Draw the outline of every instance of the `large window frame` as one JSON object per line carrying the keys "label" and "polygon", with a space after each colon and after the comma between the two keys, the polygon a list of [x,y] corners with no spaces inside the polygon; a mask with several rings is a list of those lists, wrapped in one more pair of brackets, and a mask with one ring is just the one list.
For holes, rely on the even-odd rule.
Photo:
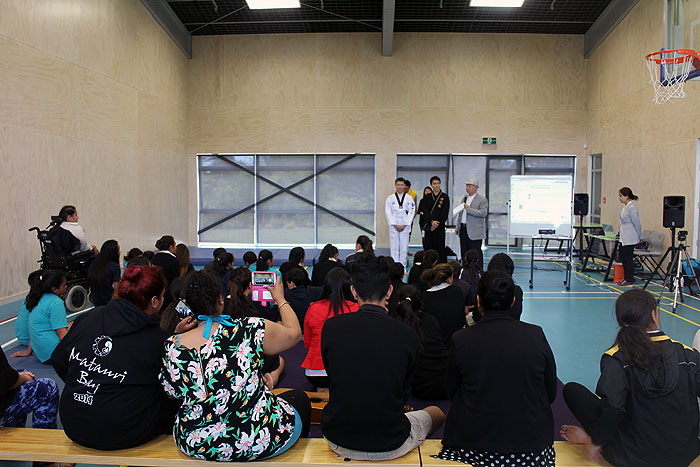
{"label": "large window frame", "polygon": [[602,208],[602,184],[603,162],[602,153],[598,153],[589,155],[589,169],[590,203],[589,222],[593,224],[600,224],[602,216],[601,214]]}
{"label": "large window frame", "polygon": [[[198,245],[203,247],[222,246],[234,248],[283,248],[297,246],[317,248],[331,242],[341,248],[354,248],[355,233],[376,236],[376,158],[374,153],[202,153],[197,155],[198,211]],[[203,177],[222,172],[238,179],[245,188],[241,191],[246,199],[234,200],[239,204],[234,207],[211,207],[212,202],[218,204],[214,193],[204,193]],[[362,175],[361,182],[372,189],[362,191],[366,196],[364,204],[346,203],[339,207],[337,192],[330,196],[330,188],[342,190],[343,184],[329,180],[329,174],[340,178],[344,174],[363,172],[371,173],[371,177]],[[275,234],[281,240],[276,242],[264,225],[272,219],[289,222],[296,218],[302,218],[313,232],[303,236],[303,241],[292,240],[282,231]],[[223,241],[210,233],[229,222],[239,221],[245,217],[241,236],[246,241]],[[323,230],[338,226],[351,229],[353,238],[345,241],[330,240]],[[279,207],[270,202],[274,199],[292,201],[298,206],[293,208]],[[337,225],[328,226],[329,219],[336,221]],[[252,221],[252,235],[249,227]]]}

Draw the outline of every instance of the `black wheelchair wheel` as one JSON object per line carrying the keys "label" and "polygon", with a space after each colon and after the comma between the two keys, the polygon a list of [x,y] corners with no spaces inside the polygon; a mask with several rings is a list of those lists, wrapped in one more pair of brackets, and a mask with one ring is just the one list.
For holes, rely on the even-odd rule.
{"label": "black wheelchair wheel", "polygon": [[77,284],[70,287],[64,295],[65,299],[64,298],[66,309],[70,312],[75,312],[80,311],[86,307],[88,303],[88,293],[86,289],[82,286]]}

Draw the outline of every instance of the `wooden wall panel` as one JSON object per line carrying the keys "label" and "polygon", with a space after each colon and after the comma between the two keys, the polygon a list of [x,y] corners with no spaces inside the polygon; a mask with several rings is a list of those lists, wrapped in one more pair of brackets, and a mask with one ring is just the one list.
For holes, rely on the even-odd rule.
{"label": "wooden wall panel", "polygon": [[0,88],[4,90],[0,95],[0,124],[30,128],[35,130],[74,136],[77,132],[77,112],[78,74],[76,68],[67,62],[0,35],[0,61],[2,65],[0,76]]}
{"label": "wooden wall panel", "polygon": [[513,107],[533,109],[545,109],[552,108],[554,103],[554,93],[553,78],[558,79],[559,73],[554,73],[554,41],[559,36],[507,35],[504,39],[504,50],[506,101],[508,108]]}
{"label": "wooden wall panel", "polygon": [[321,108],[336,107],[360,107],[362,103],[361,82],[361,69],[358,65],[361,61],[363,41],[355,34],[346,34],[338,36],[334,35],[321,35],[319,39],[316,72],[316,106]]}
{"label": "wooden wall panel", "polygon": [[583,36],[554,36],[552,64],[553,109],[586,109],[586,61],[582,60],[579,52],[583,49]]}
{"label": "wooden wall panel", "polygon": [[77,22],[78,0],[35,0],[35,47],[46,52],[74,63],[78,63],[78,26]]}
{"label": "wooden wall panel", "polygon": [[454,55],[453,42],[451,34],[422,34],[414,33],[409,36],[410,43],[409,49],[411,68],[411,107],[432,107],[443,108],[456,106],[455,96],[457,92],[458,78],[458,67]]}
{"label": "wooden wall panel", "polygon": [[410,106],[410,65],[409,54],[406,46],[410,35],[394,33],[394,45],[395,49],[393,55],[389,57],[384,57],[378,52],[381,48],[381,34],[369,34],[364,37],[363,52],[361,65],[362,79],[362,106],[366,108],[388,108],[399,107],[404,108]]}
{"label": "wooden wall panel", "polygon": [[[407,109],[378,109],[371,108],[367,109],[363,109],[361,118],[362,128],[361,142],[362,142],[361,152],[375,152],[385,154],[394,154],[410,151],[410,111]],[[395,170],[395,164],[392,172]]]}
{"label": "wooden wall panel", "polygon": [[317,56],[320,37],[314,34],[300,34],[298,35],[282,35],[275,38],[275,45],[271,51],[271,97],[270,104],[272,108],[278,107],[291,108],[306,108],[315,106],[315,101],[317,81]]}
{"label": "wooden wall panel", "polygon": [[[505,134],[504,129],[505,117],[503,109],[456,108],[442,108],[440,109],[412,109],[410,127],[410,151],[430,153],[441,152],[479,152],[504,153]],[[483,136],[494,136],[503,142],[495,146],[482,147],[481,142]]]}
{"label": "wooden wall panel", "polygon": [[220,91],[220,105],[226,108],[265,108],[270,106],[271,90],[271,48],[278,46],[270,36],[244,36],[240,37],[232,36],[223,36],[221,40]]}
{"label": "wooden wall panel", "polygon": [[26,44],[33,45],[34,39],[34,18],[35,0],[0,0],[0,34],[24,43]]}
{"label": "wooden wall panel", "polygon": [[270,111],[266,109],[232,109],[230,110],[190,110],[189,137],[190,153],[207,152],[269,152],[269,139]]}
{"label": "wooden wall panel", "polygon": [[494,34],[457,34],[452,37],[454,56],[454,60],[457,66],[457,84],[455,98],[457,107],[471,107],[502,108],[506,106],[505,97],[504,55],[504,37]]}
{"label": "wooden wall panel", "polygon": [[510,109],[506,110],[505,153],[583,154],[585,141],[586,112],[582,110],[543,110]]}
{"label": "wooden wall panel", "polygon": [[222,74],[221,59],[222,40],[221,36],[198,36],[193,38],[193,57],[190,61],[188,69],[189,83],[187,88],[188,104],[188,109],[208,109],[217,108],[221,105],[220,86],[220,78]]}

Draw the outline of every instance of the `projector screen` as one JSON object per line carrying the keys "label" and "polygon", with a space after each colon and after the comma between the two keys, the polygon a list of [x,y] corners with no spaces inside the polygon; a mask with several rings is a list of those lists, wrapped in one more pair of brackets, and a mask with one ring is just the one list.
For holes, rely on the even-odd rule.
{"label": "projector screen", "polygon": [[571,176],[548,176],[532,175],[528,176],[512,175],[510,181],[510,235],[514,236],[530,237],[538,234],[541,229],[553,229],[557,235],[572,237],[572,221],[573,183]]}

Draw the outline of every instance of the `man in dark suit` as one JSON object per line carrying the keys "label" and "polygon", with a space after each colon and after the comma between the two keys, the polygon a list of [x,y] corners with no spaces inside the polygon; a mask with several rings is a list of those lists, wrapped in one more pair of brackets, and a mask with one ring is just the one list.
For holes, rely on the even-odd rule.
{"label": "man in dark suit", "polygon": [[477,250],[479,254],[480,267],[483,271],[483,261],[482,242],[485,237],[486,231],[486,217],[488,214],[488,202],[485,197],[477,193],[479,182],[477,178],[472,177],[466,180],[466,195],[462,198],[461,205],[456,207],[455,211],[460,210],[457,214],[456,224],[458,227],[455,232],[459,235],[461,252],[462,258],[470,248]]}

